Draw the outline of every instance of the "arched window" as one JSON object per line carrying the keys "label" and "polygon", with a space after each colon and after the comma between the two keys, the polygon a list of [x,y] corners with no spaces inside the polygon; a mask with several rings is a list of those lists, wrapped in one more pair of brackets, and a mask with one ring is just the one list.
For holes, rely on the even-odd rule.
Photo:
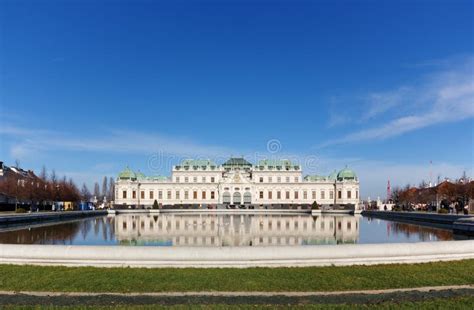
{"label": "arched window", "polygon": [[231,196],[229,192],[224,192],[223,195],[223,203],[226,204],[230,204],[231,202]]}
{"label": "arched window", "polygon": [[241,197],[242,199],[241,194],[240,192],[235,192],[233,195],[233,204],[241,204],[242,202]]}
{"label": "arched window", "polygon": [[250,192],[246,192],[245,194],[244,192],[244,204],[251,204],[251,194]]}

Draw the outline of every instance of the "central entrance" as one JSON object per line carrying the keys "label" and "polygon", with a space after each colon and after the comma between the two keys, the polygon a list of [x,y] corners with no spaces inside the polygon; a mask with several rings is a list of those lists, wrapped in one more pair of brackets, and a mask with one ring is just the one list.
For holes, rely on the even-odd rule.
{"label": "central entrance", "polygon": [[240,205],[242,203],[241,200],[241,193],[239,192],[235,192],[233,195],[233,204],[238,205]]}

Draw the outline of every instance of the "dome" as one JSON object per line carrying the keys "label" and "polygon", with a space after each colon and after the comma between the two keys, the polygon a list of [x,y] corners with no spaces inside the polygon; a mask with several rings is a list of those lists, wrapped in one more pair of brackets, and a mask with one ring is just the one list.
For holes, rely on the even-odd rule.
{"label": "dome", "polygon": [[119,173],[118,178],[121,179],[136,179],[136,174],[127,166],[123,171]]}
{"label": "dome", "polygon": [[328,180],[332,180],[332,181],[336,180],[338,175],[337,176],[337,171],[335,170],[328,176]]}
{"label": "dome", "polygon": [[348,169],[347,167],[337,173],[337,179],[340,180],[356,180],[357,178],[356,174],[350,169]]}
{"label": "dome", "polygon": [[136,174],[136,178],[139,180],[143,180],[147,178],[146,177],[142,172],[138,171]]}

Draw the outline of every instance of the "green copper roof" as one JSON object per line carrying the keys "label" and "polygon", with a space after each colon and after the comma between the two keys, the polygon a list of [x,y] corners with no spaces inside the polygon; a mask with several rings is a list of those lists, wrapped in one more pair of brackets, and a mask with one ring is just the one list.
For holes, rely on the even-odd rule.
{"label": "green copper roof", "polygon": [[142,172],[138,171],[136,174],[137,181],[138,180],[142,180],[146,179],[145,173],[144,175]]}
{"label": "green copper roof", "polygon": [[198,160],[190,159],[186,159],[181,162],[181,166],[191,166],[201,167],[216,166],[216,164],[210,160],[209,159],[205,160]]}
{"label": "green copper roof", "polygon": [[136,174],[127,166],[123,171],[119,173],[118,178],[121,179],[136,179]]}
{"label": "green copper roof", "polygon": [[148,177],[149,180],[158,181],[166,181],[169,179],[165,176],[157,175],[152,176]]}
{"label": "green copper roof", "polygon": [[337,179],[340,180],[355,180],[357,177],[355,173],[351,170],[346,167],[347,168],[342,169],[337,175]]}
{"label": "green copper roof", "polygon": [[299,165],[294,165],[291,161],[287,159],[277,160],[270,160],[267,159],[259,161],[259,166],[264,166],[275,167],[279,166],[284,167],[293,166],[297,166]]}
{"label": "green copper roof", "polygon": [[325,181],[328,179],[324,176],[316,175],[308,175],[303,178],[307,181],[313,181],[311,182],[318,181]]}
{"label": "green copper roof", "polygon": [[240,158],[231,158],[225,162],[222,166],[225,167],[252,167],[252,164],[246,160],[242,157]]}
{"label": "green copper roof", "polygon": [[328,177],[329,180],[336,180],[337,178],[337,172],[335,169]]}

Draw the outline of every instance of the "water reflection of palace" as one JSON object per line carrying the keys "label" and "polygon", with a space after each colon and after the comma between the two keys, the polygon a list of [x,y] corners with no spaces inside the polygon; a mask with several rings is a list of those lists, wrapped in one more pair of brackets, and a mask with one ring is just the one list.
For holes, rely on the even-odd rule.
{"label": "water reflection of palace", "polygon": [[117,240],[122,244],[147,244],[177,246],[283,246],[321,244],[357,243],[359,235],[359,216],[325,216],[313,217],[305,215],[298,216],[238,215],[170,215],[154,216],[150,215],[120,215],[115,218],[115,232]]}

